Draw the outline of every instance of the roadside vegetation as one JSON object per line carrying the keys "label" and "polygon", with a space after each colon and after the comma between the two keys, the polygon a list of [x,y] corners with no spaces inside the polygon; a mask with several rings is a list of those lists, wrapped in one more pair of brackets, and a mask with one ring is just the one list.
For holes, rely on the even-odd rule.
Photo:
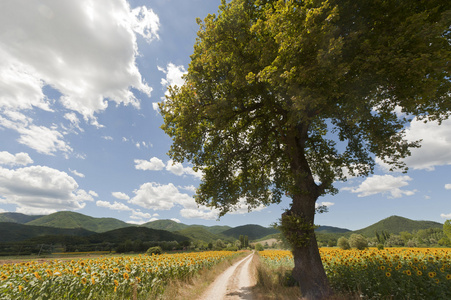
{"label": "roadside vegetation", "polygon": [[[218,264],[240,256],[240,252],[220,251],[154,255],[134,255],[107,257],[100,257],[93,259],[87,258],[68,261],[52,260],[44,262],[26,262],[0,265],[0,299],[140,299],[176,299],[172,295],[180,291],[179,287],[186,286],[194,282],[202,282],[207,284],[222,268],[217,269]],[[202,280],[195,279],[200,273]],[[211,274],[207,271],[215,269]]]}

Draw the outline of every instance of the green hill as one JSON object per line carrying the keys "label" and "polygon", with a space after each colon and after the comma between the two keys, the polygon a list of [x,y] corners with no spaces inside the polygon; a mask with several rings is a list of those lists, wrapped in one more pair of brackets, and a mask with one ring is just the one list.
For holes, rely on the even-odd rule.
{"label": "green hill", "polygon": [[179,223],[172,220],[155,220],[157,221],[153,221],[140,225],[141,227],[152,228],[150,229],[166,230],[172,232],[181,230],[186,228],[189,226],[182,223]]}
{"label": "green hill", "polygon": [[[206,230],[212,233],[216,234],[220,234],[225,231],[230,229],[233,227],[227,226],[222,226],[216,225],[214,226],[204,226]],[[196,225],[192,225],[190,226],[194,226]]]}
{"label": "green hill", "polygon": [[18,224],[19,223],[3,222],[0,225],[0,242],[15,242],[27,240],[32,238],[39,237],[47,235],[55,235],[78,236],[89,236],[95,233],[82,228],[70,229],[65,229],[59,228],[38,226]]}
{"label": "green hill", "polygon": [[57,212],[34,220],[26,223],[26,225],[44,226],[48,227],[65,228],[83,228],[91,231],[98,232],[104,232],[120,228],[128,227],[133,225],[124,222],[113,218],[97,218],[91,217],[78,213],[66,211]]}
{"label": "green hill", "polygon": [[165,230],[169,231],[174,232],[186,229],[192,227],[201,227],[207,231],[214,234],[218,234],[224,231],[233,228],[229,226],[220,226],[218,225],[214,226],[192,225],[188,225],[181,223],[176,222],[172,220],[155,220],[157,221],[153,221],[140,225],[144,227],[155,229]]}
{"label": "green hill", "polygon": [[380,233],[384,231],[394,234],[398,234],[404,231],[410,232],[417,231],[422,229],[437,228],[443,228],[443,224],[437,222],[429,221],[417,221],[402,217],[398,216],[392,216],[378,222],[374,224],[359,230],[354,231],[353,233],[357,233],[369,237],[373,237],[376,235],[376,231]]}
{"label": "green hill", "polygon": [[92,235],[86,238],[92,243],[103,243],[101,242],[118,243],[124,242],[127,240],[135,241],[140,239],[142,242],[153,241],[175,241],[180,242],[188,240],[188,237],[175,233],[163,230],[152,229],[144,227],[133,226],[131,227],[126,227],[113,230],[107,232],[99,233]]}
{"label": "green hill", "polygon": [[202,241],[208,243],[213,242],[219,239],[230,239],[220,234],[215,234],[207,230],[204,226],[199,226],[193,225],[181,230],[175,232],[181,235],[186,236],[193,240],[198,241]]}
{"label": "green hill", "polygon": [[20,213],[8,212],[4,212],[6,213],[0,213],[0,222],[9,222],[23,224],[34,220],[43,217],[43,215],[27,215]]}
{"label": "green hill", "polygon": [[343,233],[350,232],[350,230],[348,229],[341,228],[330,226],[320,226],[314,230],[316,231],[314,232],[319,233]]}
{"label": "green hill", "polygon": [[250,224],[252,225],[245,225],[232,228],[222,232],[223,235],[232,237],[238,239],[240,235],[247,235],[250,241],[253,240],[259,239],[266,236],[276,233],[280,233],[278,232],[280,231],[274,228],[268,228],[258,225]]}

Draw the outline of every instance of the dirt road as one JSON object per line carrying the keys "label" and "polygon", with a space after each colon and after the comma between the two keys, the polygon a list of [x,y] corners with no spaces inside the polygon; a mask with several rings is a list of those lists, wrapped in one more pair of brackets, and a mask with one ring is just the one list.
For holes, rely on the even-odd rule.
{"label": "dirt road", "polygon": [[230,267],[224,272],[212,283],[208,289],[198,300],[236,300],[240,299],[253,300],[251,289],[255,282],[251,273],[251,269],[250,265],[254,254],[252,253]]}

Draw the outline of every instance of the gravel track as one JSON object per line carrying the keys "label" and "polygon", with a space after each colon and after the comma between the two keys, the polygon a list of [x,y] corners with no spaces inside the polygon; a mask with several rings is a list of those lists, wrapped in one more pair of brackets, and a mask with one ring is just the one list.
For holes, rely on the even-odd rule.
{"label": "gravel track", "polygon": [[250,271],[251,270],[250,266],[254,253],[253,252],[227,269],[211,284],[207,290],[198,300],[239,300],[237,299],[253,300],[252,293],[252,286],[255,284]]}

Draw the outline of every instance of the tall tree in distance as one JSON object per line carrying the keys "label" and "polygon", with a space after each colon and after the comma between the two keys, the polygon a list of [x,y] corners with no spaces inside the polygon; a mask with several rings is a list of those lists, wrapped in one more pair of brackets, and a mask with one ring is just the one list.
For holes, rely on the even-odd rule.
{"label": "tall tree in distance", "polygon": [[280,202],[284,194],[292,199],[291,205],[281,217],[281,229],[292,246],[295,264],[293,275],[299,283],[303,296],[309,299],[320,299],[332,294],[323,268],[314,233],[315,203],[320,196],[337,193],[334,182],[346,180],[348,176],[366,176],[372,172],[376,156],[395,169],[406,169],[402,159],[410,155],[409,148],[418,147],[419,143],[405,141],[404,130],[410,118],[439,122],[449,117],[451,108],[450,89],[450,2],[441,0],[401,0],[393,1],[371,0],[288,1],[262,0],[231,0],[222,2],[217,15],[208,15],[203,22],[198,20],[200,28],[183,87],[170,87],[170,94],[160,107],[165,122],[162,128],[174,141],[168,154],[177,162],[190,161],[195,169],[204,172],[195,196],[197,203],[219,209],[221,216],[235,209],[243,199],[250,208]]}

